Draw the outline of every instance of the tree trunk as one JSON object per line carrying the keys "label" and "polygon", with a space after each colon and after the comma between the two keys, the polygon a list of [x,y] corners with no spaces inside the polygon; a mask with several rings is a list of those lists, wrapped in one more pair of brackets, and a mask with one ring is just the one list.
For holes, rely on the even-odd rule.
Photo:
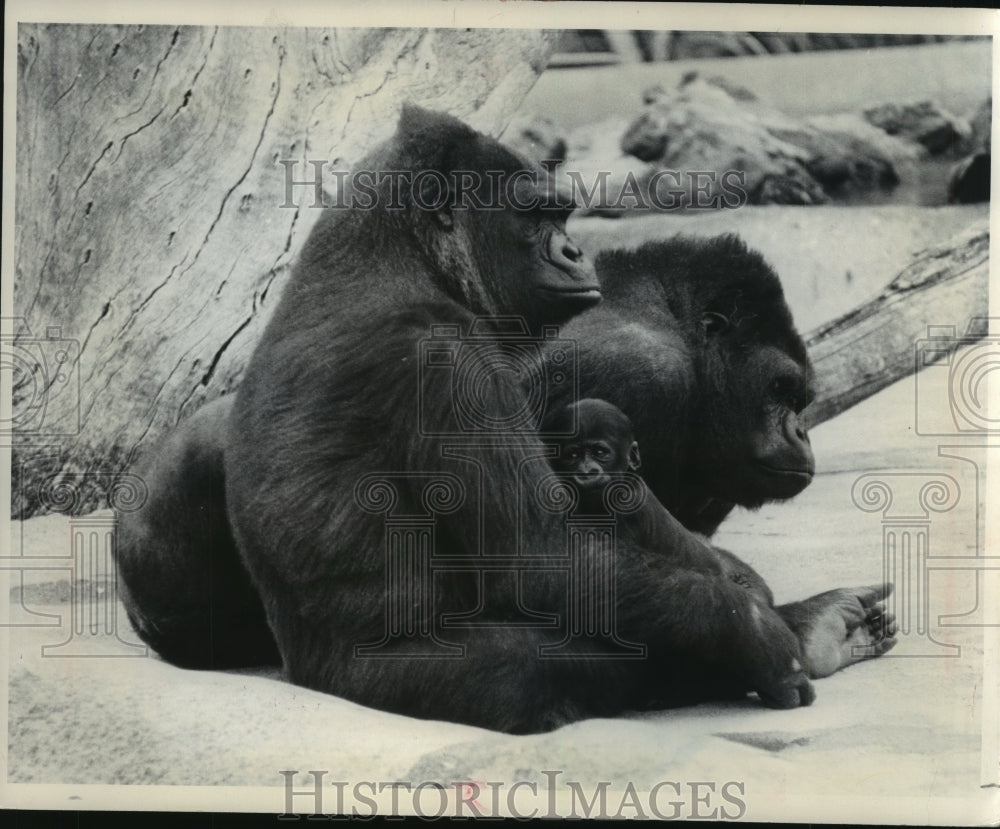
{"label": "tree trunk", "polygon": [[[815,372],[816,398],[805,413],[810,427],[822,423],[907,375],[986,335],[989,291],[989,225],[984,221],[949,241],[920,253],[877,298],[808,334],[805,339]],[[930,340],[926,348],[921,338]]]}
{"label": "tree trunk", "polygon": [[497,136],[543,68],[553,45],[550,35],[535,31],[380,29],[284,29],[139,26],[21,25],[18,29],[15,323],[3,336],[14,372],[14,514],[26,517],[37,510],[36,484],[53,473],[88,474],[98,490],[75,506],[80,513],[101,505],[100,490],[140,449],[207,400],[232,390],[282,288],[291,261],[317,214],[310,187],[296,187],[293,200],[300,205],[287,207],[284,161],[294,161],[293,179],[312,179],[315,159],[342,170],[393,131],[398,108],[405,100],[452,113],[483,131]]}

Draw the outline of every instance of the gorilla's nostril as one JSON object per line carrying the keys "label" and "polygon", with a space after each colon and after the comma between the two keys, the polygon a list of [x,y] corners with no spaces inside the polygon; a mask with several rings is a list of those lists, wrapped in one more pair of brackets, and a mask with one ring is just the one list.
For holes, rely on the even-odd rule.
{"label": "gorilla's nostril", "polygon": [[582,257],[582,252],[575,244],[568,242],[562,247],[562,254],[569,260],[574,262],[579,261]]}

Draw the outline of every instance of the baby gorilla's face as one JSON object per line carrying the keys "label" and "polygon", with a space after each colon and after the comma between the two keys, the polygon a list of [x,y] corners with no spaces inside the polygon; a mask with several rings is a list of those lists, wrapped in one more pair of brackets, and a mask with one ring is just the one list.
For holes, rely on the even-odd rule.
{"label": "baby gorilla's face", "polygon": [[628,457],[629,441],[620,446],[605,439],[573,440],[562,444],[559,458],[554,463],[556,470],[571,475],[575,484],[582,489],[590,490],[605,486],[610,478],[610,473],[626,472],[629,468]]}
{"label": "baby gorilla's face", "polygon": [[587,398],[576,402],[558,411],[545,425],[547,430],[565,434],[556,441],[560,455],[551,461],[554,471],[568,476],[580,493],[599,498],[614,475],[639,470],[640,462],[638,448],[629,419],[620,409],[604,400]]}

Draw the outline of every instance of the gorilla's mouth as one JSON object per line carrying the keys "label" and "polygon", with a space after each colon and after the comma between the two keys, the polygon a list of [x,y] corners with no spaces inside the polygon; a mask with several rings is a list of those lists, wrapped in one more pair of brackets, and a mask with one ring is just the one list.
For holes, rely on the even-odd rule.
{"label": "gorilla's mouth", "polygon": [[594,488],[598,486],[602,486],[610,480],[609,476],[605,474],[597,475],[574,474],[572,477],[577,486],[581,488],[588,489]]}
{"label": "gorilla's mouth", "polygon": [[768,477],[789,486],[797,483],[802,489],[812,481],[814,474],[812,470],[805,468],[785,468],[775,467],[764,463],[758,462],[756,467]]}
{"label": "gorilla's mouth", "polygon": [[595,287],[558,287],[544,286],[538,288],[538,292],[557,297],[561,299],[567,299],[583,303],[583,302],[596,304],[603,298],[600,289]]}

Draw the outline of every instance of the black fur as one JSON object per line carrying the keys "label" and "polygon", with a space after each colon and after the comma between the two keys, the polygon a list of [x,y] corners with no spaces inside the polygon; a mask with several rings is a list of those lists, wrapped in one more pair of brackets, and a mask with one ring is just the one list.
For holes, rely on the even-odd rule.
{"label": "black fur", "polygon": [[224,397],[202,408],[134,469],[149,490],[149,500],[138,512],[125,514],[119,524],[116,549],[120,594],[134,628],[144,641],[172,663],[189,668],[213,667],[220,668],[279,663],[280,658],[258,596],[240,559],[226,515],[223,450],[232,397]]}

